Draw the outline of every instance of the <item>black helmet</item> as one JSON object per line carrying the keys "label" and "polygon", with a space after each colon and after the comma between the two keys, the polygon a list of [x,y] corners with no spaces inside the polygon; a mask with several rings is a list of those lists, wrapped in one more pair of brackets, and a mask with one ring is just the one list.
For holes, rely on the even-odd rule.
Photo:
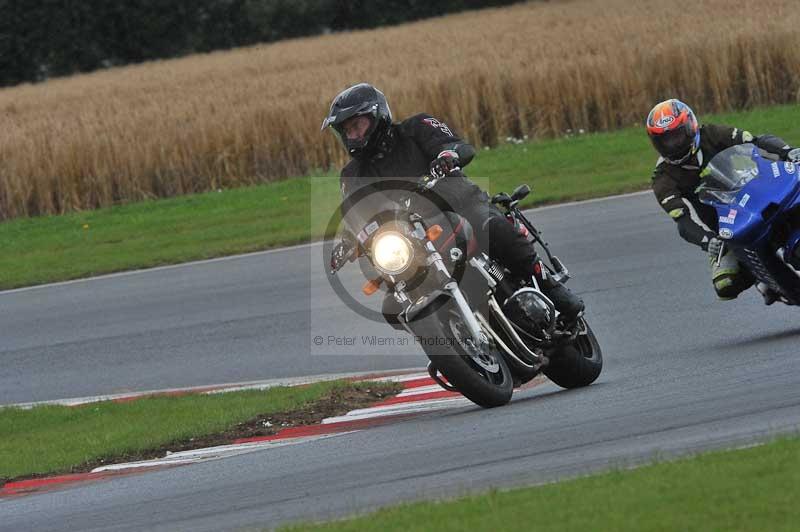
{"label": "black helmet", "polygon": [[555,328],[555,307],[542,293],[529,287],[525,287],[518,290],[507,299],[503,306],[503,311],[517,330],[535,341],[542,341],[547,339]]}
{"label": "black helmet", "polygon": [[[361,83],[347,88],[336,96],[331,105],[329,114],[322,123],[322,130],[330,126],[335,129],[348,152],[353,158],[362,159],[370,158],[386,148],[392,119],[390,108],[383,93],[368,83]],[[363,139],[347,139],[342,129],[342,125],[347,119],[362,115],[369,115],[371,119],[371,124]]]}

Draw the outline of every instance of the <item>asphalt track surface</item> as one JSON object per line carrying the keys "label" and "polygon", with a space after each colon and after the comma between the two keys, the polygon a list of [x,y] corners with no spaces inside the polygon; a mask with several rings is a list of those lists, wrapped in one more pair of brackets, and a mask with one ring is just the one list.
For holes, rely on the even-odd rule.
{"label": "asphalt track surface", "polygon": [[[391,425],[294,446],[276,448],[207,463],[118,478],[0,502],[0,530],[221,530],[266,527],[289,521],[347,515],[403,500],[450,496],[474,490],[541,482],[613,466],[624,466],[664,456],[751,443],[779,433],[796,432],[800,422],[800,310],[779,305],[764,307],[754,290],[729,303],[715,301],[702,252],[680,241],[673,225],[648,194],[533,211],[533,219],[574,274],[569,286],[585,298],[591,323],[603,347],[607,363],[598,382],[585,390],[563,391],[550,384],[517,393],[509,406],[489,411],[471,407],[432,413]],[[386,334],[382,326],[361,320],[337,301],[319,272],[311,273],[318,245],[283,251],[17,292],[0,293],[2,334],[0,403],[305,374],[415,366],[425,362],[414,347],[411,355],[365,354],[347,357],[327,345],[315,352],[309,337],[316,335]]]}

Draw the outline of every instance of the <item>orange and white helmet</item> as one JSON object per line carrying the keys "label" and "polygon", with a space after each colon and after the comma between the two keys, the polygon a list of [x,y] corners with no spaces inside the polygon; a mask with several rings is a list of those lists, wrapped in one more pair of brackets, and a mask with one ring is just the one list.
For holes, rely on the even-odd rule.
{"label": "orange and white helmet", "polygon": [[680,164],[684,162],[698,150],[700,142],[700,130],[697,118],[689,106],[677,99],[670,99],[659,103],[653,107],[648,116],[646,124],[648,135],[655,148],[664,160],[671,164]]}

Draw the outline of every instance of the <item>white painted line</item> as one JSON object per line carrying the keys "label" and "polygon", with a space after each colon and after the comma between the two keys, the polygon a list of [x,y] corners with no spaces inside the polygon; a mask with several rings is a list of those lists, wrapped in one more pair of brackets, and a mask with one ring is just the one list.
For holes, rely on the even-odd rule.
{"label": "white painted line", "polygon": [[303,443],[310,441],[357,432],[357,430],[350,431],[288,438],[223,445],[219,446],[200,449],[196,449],[167,454],[162,460],[193,458],[198,458],[205,457],[209,455],[217,455],[222,456],[232,452],[239,453],[242,451],[247,451]]}
{"label": "white painted line", "polygon": [[422,373],[402,374],[401,375],[387,376],[374,379],[380,381],[400,382],[399,383],[426,378],[430,379],[430,375],[426,372]]}
{"label": "white painted line", "polygon": [[474,403],[463,397],[454,397],[452,398],[426,400],[388,405],[363,409],[354,410],[342,416],[327,418],[321,422],[325,424],[373,418],[394,416],[402,414],[414,413],[449,408],[455,408],[465,406],[475,406]]}
{"label": "white painted line", "polygon": [[148,468],[172,465],[178,465],[194,463],[200,461],[199,459],[185,458],[186,459],[166,460],[157,460],[157,459],[146,461],[118,464],[114,464],[107,466],[103,466],[92,470],[91,473],[96,473],[108,471],[122,471],[136,469],[144,469]]}
{"label": "white painted line", "polygon": [[163,458],[103,466],[93,469],[92,473],[107,471],[117,471],[173,465],[180,465],[221,459],[251,452],[272,448],[298,444],[353,433],[359,431],[348,431],[336,433],[266,441],[235,444],[199,449],[168,454]]}
{"label": "white painted line", "polygon": [[436,392],[442,392],[447,391],[441,387],[437,384],[433,385],[423,386],[419,387],[406,389],[395,397],[405,397]]}
{"label": "white painted line", "polygon": [[527,209],[523,211],[524,213],[549,210],[561,207],[570,207],[618,199],[633,197],[650,194],[652,194],[652,190],[643,190],[641,191],[602,197],[563,203],[560,203]]}

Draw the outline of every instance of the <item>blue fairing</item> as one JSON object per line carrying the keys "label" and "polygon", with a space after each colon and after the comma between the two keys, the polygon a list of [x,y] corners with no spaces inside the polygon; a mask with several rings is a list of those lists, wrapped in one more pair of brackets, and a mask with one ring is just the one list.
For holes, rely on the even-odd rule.
{"label": "blue fairing", "polygon": [[[760,158],[758,159],[759,176],[745,185],[737,195],[733,205],[716,205],[719,216],[719,229],[730,228],[733,234],[732,239],[743,245],[750,245],[767,235],[776,216],[797,203],[798,199],[798,183],[796,167],[791,163],[775,162]],[[728,223],[731,213],[735,213],[733,223]],[[791,165],[792,173],[788,172],[785,165]],[[772,204],[776,204],[778,208],[767,209]],[[765,220],[763,214],[769,214]],[[778,176],[773,178],[773,172]]]}
{"label": "blue fairing", "polygon": [[[701,201],[717,209],[720,237],[726,240],[741,262],[760,280],[779,290],[793,303],[800,303],[800,281],[794,271],[775,255],[779,248],[786,248],[790,253],[799,238],[794,223],[786,224],[796,214],[789,215],[800,203],[800,168],[792,163],[770,159],[751,143],[730,147],[713,158],[702,174],[704,182],[697,190]],[[775,242],[775,234],[785,234],[787,224],[792,226],[781,242]],[[783,227],[783,232],[775,232],[775,227]]]}

